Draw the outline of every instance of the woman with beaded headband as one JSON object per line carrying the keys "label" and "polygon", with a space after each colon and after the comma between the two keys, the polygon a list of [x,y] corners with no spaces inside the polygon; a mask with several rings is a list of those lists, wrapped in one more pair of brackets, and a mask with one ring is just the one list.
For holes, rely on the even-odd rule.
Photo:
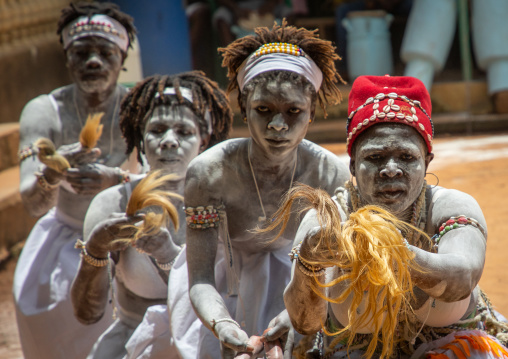
{"label": "woman with beaded headband", "polygon": [[[20,121],[20,192],[25,206],[32,216],[43,216],[36,224],[27,240],[16,269],[13,288],[21,343],[25,358],[81,358],[91,347],[98,337],[111,322],[110,315],[92,327],[83,326],[72,316],[72,306],[68,295],[79,261],[79,250],[74,248],[76,238],[82,238],[82,226],[86,211],[93,197],[102,190],[119,183],[127,178],[127,158],[118,123],[118,111],[121,98],[127,93],[127,89],[116,83],[135,31],[132,18],[119,10],[115,4],[86,2],[71,5],[63,10],[58,25],[58,31],[64,50],[67,64],[73,84],[53,90],[50,94],[39,96],[28,103],[23,110]],[[61,172],[52,169],[39,161],[34,143],[40,138],[47,138],[54,143],[57,153],[65,158],[71,167]],[[88,149],[79,142],[80,133],[88,116],[95,113],[102,113],[103,134],[95,148]]]}
{"label": "woman with beaded headband", "polygon": [[[280,26],[274,25],[272,29],[256,28],[256,34],[239,39],[222,49],[224,58],[223,65],[229,69],[229,91],[238,89],[240,109],[249,127],[251,137],[227,140],[192,160],[187,175],[185,189],[185,199],[187,222],[187,257],[189,281],[168,296],[175,336],[185,345],[198,345],[198,358],[233,358],[237,352],[251,352],[255,349],[248,341],[251,335],[264,335],[266,340],[283,347],[292,347],[292,334],[282,298],[282,292],[289,279],[290,263],[288,254],[297,225],[297,216],[294,217],[281,238],[274,242],[269,241],[273,237],[256,235],[252,230],[268,223],[284,193],[297,182],[321,187],[330,193],[347,179],[347,168],[332,153],[304,139],[308,126],[314,117],[316,99],[322,104],[339,102],[340,96],[337,83],[341,80],[333,65],[336,57],[332,44],[319,38],[314,32],[289,26],[285,22]],[[198,338],[188,338],[194,342],[185,344],[182,338],[190,327],[196,323],[189,318],[179,318],[173,315],[182,302],[190,299],[185,295],[187,288],[194,308],[201,322]],[[187,268],[176,261],[174,275],[179,278],[186,276]],[[291,349],[285,351],[285,357],[291,357]]]}
{"label": "woman with beaded headband", "polygon": [[456,190],[427,185],[425,177],[429,164],[434,156],[432,152],[433,131],[430,96],[422,82],[412,77],[361,76],[353,84],[349,97],[348,139],[347,149],[351,158],[350,171],[356,179],[356,186],[350,181],[331,198],[320,190],[301,186],[289,193],[278,213],[274,227],[289,219],[292,201],[301,199],[308,200],[310,210],[298,229],[291,255],[294,263],[292,278],[284,293],[286,307],[295,329],[300,333],[310,335],[316,333],[321,340],[325,330],[325,348],[314,347],[327,358],[361,357],[376,358],[458,358],[495,358],[508,356],[508,352],[499,342],[506,344],[508,325],[499,322],[488,300],[477,286],[484,267],[487,234],[485,219],[478,204],[471,196]]}
{"label": "woman with beaded headband", "polygon": [[[165,308],[168,291],[168,277],[175,259],[185,244],[185,216],[181,197],[170,199],[178,210],[179,228],[163,226],[156,234],[143,236],[132,243],[120,240],[133,234],[124,226],[141,221],[141,215],[127,215],[126,208],[131,194],[137,187],[144,175],[131,176],[131,182],[114,186],[98,194],[91,203],[85,219],[84,234],[86,241],[82,246],[82,259],[71,291],[76,317],[84,324],[96,323],[103,316],[108,305],[108,294],[114,277],[114,298],[117,308],[118,318],[98,340],[88,358],[123,358],[127,353],[126,344],[130,340],[129,347],[135,346],[136,338],[131,338],[133,331],[141,322],[149,306],[157,306],[150,315],[159,317],[153,325],[169,327],[167,312]],[[182,195],[186,170],[190,161],[201,152],[228,137],[232,121],[232,113],[226,96],[216,83],[206,78],[202,72],[195,71],[169,76],[154,75],[138,83],[122,101],[120,113],[120,124],[129,153],[136,149],[145,155],[151,171],[160,170],[162,175],[173,174],[173,178],[169,180],[158,189]],[[156,357],[156,350],[161,350],[165,358],[180,358],[173,346],[170,333],[165,331],[165,338],[151,338],[158,344],[150,349],[150,357]],[[143,164],[142,158],[138,155],[138,160]],[[109,265],[108,256],[113,260]],[[129,358],[134,354],[129,351]]]}

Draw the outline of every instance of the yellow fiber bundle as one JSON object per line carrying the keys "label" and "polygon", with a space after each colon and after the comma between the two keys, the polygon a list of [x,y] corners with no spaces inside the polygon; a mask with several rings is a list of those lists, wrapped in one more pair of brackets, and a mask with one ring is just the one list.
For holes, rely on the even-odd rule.
{"label": "yellow fiber bundle", "polygon": [[[406,313],[412,310],[409,302],[413,294],[413,286],[410,274],[410,268],[418,269],[413,260],[415,255],[405,246],[401,231],[408,228],[407,224],[399,220],[387,211],[375,206],[366,206],[351,214],[342,229],[342,233],[328,238],[335,242],[329,245],[336,247],[336,255],[332,261],[326,260],[327,265],[332,264],[342,269],[345,274],[326,284],[317,283],[321,286],[330,287],[340,284],[345,285],[345,289],[337,298],[324,298],[332,303],[340,303],[345,301],[349,295],[353,296],[348,315],[349,323],[339,334],[347,330],[354,334],[363,326],[373,327],[373,337],[367,349],[366,357],[371,357],[376,349],[379,335],[382,343],[381,358],[389,357],[393,350],[395,336],[401,313]],[[366,311],[358,316],[357,311],[365,295],[367,296]],[[349,338],[348,346],[353,342],[353,334]]]}
{"label": "yellow fiber bundle", "polygon": [[60,173],[62,173],[67,169],[71,167],[69,163],[66,158],[57,153],[54,143],[50,139],[46,138],[40,138],[35,141],[33,145],[37,148],[38,153],[37,154],[39,160],[47,166],[52,169]]}
{"label": "yellow fiber bundle", "polygon": [[103,126],[100,122],[104,114],[103,112],[99,112],[101,113],[96,113],[88,115],[86,122],[82,129],[80,133],[79,141],[84,148],[91,149],[95,147],[99,139],[102,134]]}
{"label": "yellow fiber bundle", "polygon": [[[387,211],[376,206],[366,206],[352,213],[341,229],[341,218],[336,204],[325,191],[305,185],[297,185],[288,192],[271,225],[260,231],[265,232],[280,228],[277,238],[282,234],[290,219],[293,202],[302,199],[309,203],[301,208],[301,212],[314,209],[321,228],[314,236],[315,244],[311,251],[311,258],[304,258],[301,253],[302,260],[312,265],[325,267],[338,266],[344,274],[328,283],[320,283],[316,277],[315,292],[328,302],[337,303],[344,302],[351,293],[352,300],[348,315],[350,324],[336,333],[326,333],[332,336],[349,331],[348,346],[352,344],[354,337],[360,327],[367,326],[373,328],[373,335],[367,349],[366,358],[372,357],[380,340],[382,346],[380,358],[386,358],[392,354],[397,327],[402,314],[412,311],[409,303],[414,292],[409,269],[421,270],[414,262],[414,253],[407,249],[401,232],[411,229],[422,232],[398,219]],[[343,291],[337,298],[324,297],[316,286],[331,287],[340,285]],[[365,312],[358,316],[357,311],[364,297],[364,292],[367,297]]]}
{"label": "yellow fiber bundle", "polygon": [[161,208],[163,213],[155,213],[150,211],[146,214],[142,225],[140,227],[131,225],[126,227],[135,229],[134,237],[124,240],[133,244],[138,239],[147,235],[154,235],[159,231],[161,226],[166,225],[171,221],[177,231],[179,226],[178,216],[178,212],[176,208],[173,204],[170,199],[173,198],[183,201],[183,197],[174,193],[158,189],[168,181],[175,178],[175,174],[171,174],[162,176],[160,171],[153,171],[146,176],[133,190],[126,209],[126,213],[129,217],[135,215],[137,211],[150,206],[155,206]]}

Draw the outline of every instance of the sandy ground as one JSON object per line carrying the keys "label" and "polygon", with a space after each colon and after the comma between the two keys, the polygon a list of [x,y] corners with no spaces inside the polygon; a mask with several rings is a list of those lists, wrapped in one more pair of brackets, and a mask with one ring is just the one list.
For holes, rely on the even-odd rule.
{"label": "sandy ground", "polygon": [[[436,157],[430,166],[430,170],[439,178],[439,185],[448,188],[454,188],[470,194],[478,201],[484,212],[488,225],[488,243],[486,265],[480,285],[489,296],[495,307],[506,316],[508,312],[508,257],[505,251],[508,240],[504,238],[508,231],[508,207],[506,203],[508,196],[508,134],[440,139],[436,140],[434,150]],[[16,264],[15,260],[10,260],[0,270],[0,359],[14,359],[23,358],[18,338],[11,292],[13,272]],[[330,144],[324,146],[347,161],[344,144]],[[431,184],[437,184],[437,179],[429,174],[427,181]]]}

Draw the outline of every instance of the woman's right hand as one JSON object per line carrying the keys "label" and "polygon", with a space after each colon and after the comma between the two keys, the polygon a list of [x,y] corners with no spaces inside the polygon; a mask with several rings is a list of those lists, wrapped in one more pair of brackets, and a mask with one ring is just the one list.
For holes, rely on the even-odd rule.
{"label": "woman's right hand", "polygon": [[109,252],[123,250],[131,244],[127,241],[117,241],[115,240],[130,238],[134,235],[134,228],[124,228],[127,226],[132,225],[143,220],[143,215],[128,216],[124,213],[113,213],[106,219],[98,223],[93,229],[87,242],[87,251],[93,256],[97,258],[106,258],[108,253]]}
{"label": "woman's right hand", "polygon": [[249,342],[249,337],[246,332],[242,330],[234,324],[229,322],[220,322],[213,327],[217,336],[221,343],[222,354],[222,358],[229,358],[233,359],[238,352],[253,352],[254,348]]}

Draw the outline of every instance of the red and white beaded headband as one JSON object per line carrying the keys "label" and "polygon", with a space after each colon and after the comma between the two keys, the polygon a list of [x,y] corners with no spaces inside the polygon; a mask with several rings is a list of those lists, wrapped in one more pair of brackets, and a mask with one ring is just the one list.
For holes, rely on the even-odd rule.
{"label": "red and white beaded headband", "polygon": [[104,14],[97,14],[90,17],[84,16],[77,18],[66,26],[62,32],[62,37],[64,49],[67,49],[73,41],[86,37],[93,36],[104,38],[114,43],[125,53],[127,52],[129,44],[129,39],[128,34],[124,26],[116,20]]}

